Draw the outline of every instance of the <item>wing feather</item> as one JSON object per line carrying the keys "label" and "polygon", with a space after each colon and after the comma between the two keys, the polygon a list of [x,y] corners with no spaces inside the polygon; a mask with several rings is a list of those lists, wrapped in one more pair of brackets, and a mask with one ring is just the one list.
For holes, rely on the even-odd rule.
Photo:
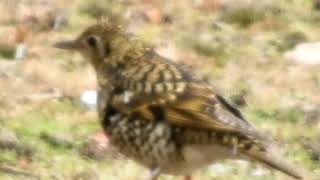
{"label": "wing feather", "polygon": [[[137,79],[130,69],[131,65],[127,65],[128,69],[123,69],[121,74],[124,76],[118,78],[124,80],[128,86],[120,83],[120,89],[126,89],[121,93],[119,93],[113,97],[113,105],[119,109],[124,113],[130,113],[137,112],[141,114],[144,119],[152,121],[163,120],[173,125],[178,126],[211,130],[221,130],[240,133],[244,134],[253,129],[250,124],[237,109],[230,105],[223,97],[219,95],[204,82],[193,78],[189,73],[177,65],[157,55],[149,55],[137,60],[141,62],[133,64],[134,68],[141,69],[139,73],[139,78],[141,75],[141,80]],[[156,111],[152,110],[151,106],[156,106],[162,111]],[[149,58],[153,58],[151,62]]]}
{"label": "wing feather", "polygon": [[[183,114],[186,118],[186,122],[179,122],[183,125],[190,125],[190,127],[199,127],[204,129],[215,130],[221,130],[235,132],[244,131],[252,129],[252,128],[248,121],[246,121],[240,113],[235,114],[225,105],[226,101],[222,104],[220,98],[222,97],[215,94],[211,89],[204,88],[198,85],[194,86],[190,83],[187,96],[183,96],[175,102],[163,108],[168,109],[169,113],[171,108],[175,113]],[[175,120],[171,118],[167,118],[169,122],[175,122]],[[200,96],[196,94],[202,94]]]}

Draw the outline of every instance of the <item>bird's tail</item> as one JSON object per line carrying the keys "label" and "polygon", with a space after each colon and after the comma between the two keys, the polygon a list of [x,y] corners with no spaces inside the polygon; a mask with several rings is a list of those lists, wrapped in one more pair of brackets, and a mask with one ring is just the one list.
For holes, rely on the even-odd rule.
{"label": "bird's tail", "polygon": [[261,162],[270,167],[281,171],[286,174],[296,179],[297,179],[304,180],[302,179],[311,180],[309,174],[307,177],[307,173],[302,170],[303,169],[297,167],[285,160],[279,155],[272,152],[258,151],[257,151],[249,150],[251,151],[243,152],[252,159]]}

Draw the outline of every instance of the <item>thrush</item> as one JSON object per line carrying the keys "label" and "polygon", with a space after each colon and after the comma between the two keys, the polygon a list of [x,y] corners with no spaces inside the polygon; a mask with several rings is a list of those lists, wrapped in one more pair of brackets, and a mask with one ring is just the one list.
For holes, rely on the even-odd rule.
{"label": "thrush", "polygon": [[234,107],[222,96],[217,93],[209,84],[194,76],[185,68],[159,55],[147,44],[139,40],[139,38],[128,33],[123,28],[104,22],[100,22],[89,27],[73,40],[58,42],[55,47],[68,50],[74,50],[79,52],[88,60],[95,70],[99,89],[98,98],[98,113],[101,124],[105,132],[110,138],[111,144],[127,157],[150,169],[150,179],[157,179],[160,174],[183,175],[187,177],[195,170],[226,159],[246,159],[259,162],[297,179],[303,179],[303,173],[299,172],[297,168],[282,158],[274,149],[273,143],[268,136],[262,134]]}

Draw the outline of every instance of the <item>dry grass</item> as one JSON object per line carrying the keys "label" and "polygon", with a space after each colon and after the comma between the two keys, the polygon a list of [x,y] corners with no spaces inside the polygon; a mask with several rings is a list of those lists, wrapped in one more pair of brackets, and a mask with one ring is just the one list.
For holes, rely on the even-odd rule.
{"label": "dry grass", "polygon": [[[271,1],[272,8],[281,10],[281,14],[273,14],[274,9],[266,15],[259,9],[253,13],[259,13],[259,19],[246,20],[254,6],[234,13],[240,13],[245,10],[241,17],[232,15],[231,11],[233,7],[224,12],[221,4],[214,4],[219,1],[200,1],[196,3],[192,1],[163,3],[162,1],[123,1],[119,3],[108,1],[60,0],[42,4],[35,0],[32,5],[21,1],[19,5],[8,6],[0,1],[0,10],[16,11],[0,17],[0,44],[18,45],[16,29],[23,27],[27,33],[24,41],[28,47],[28,55],[21,61],[16,61],[0,56],[0,125],[15,132],[22,143],[31,146],[35,152],[30,158],[12,150],[0,150],[0,163],[8,164],[41,175],[41,179],[111,179],[140,179],[145,177],[148,172],[136,164],[112,153],[106,158],[100,161],[89,159],[80,155],[78,150],[95,132],[100,130],[95,111],[83,109],[79,103],[79,96],[85,89],[94,89],[96,85],[93,69],[77,54],[68,54],[50,47],[53,43],[61,39],[73,37],[89,24],[96,21],[98,15],[94,13],[97,9],[105,16],[118,15],[110,19],[127,25],[129,30],[138,34],[146,41],[153,43],[159,52],[179,62],[192,66],[196,73],[201,75],[227,97],[243,95],[247,104],[240,108],[254,124],[275,137],[283,147],[288,158],[319,173],[319,162],[313,161],[302,145],[303,138],[319,139],[320,116],[311,116],[319,112],[320,98],[319,94],[320,84],[319,66],[308,66],[292,63],[283,59],[283,52],[292,46],[291,42],[298,42],[302,39],[314,41],[319,39],[319,13],[312,9],[311,4],[302,0],[298,0],[292,3]],[[254,175],[262,167],[249,164],[243,164],[235,162],[223,162],[222,171],[218,165],[194,173],[197,179],[286,179],[279,173],[270,173],[267,169],[260,175]],[[57,13],[66,14],[69,23],[58,30],[52,30],[45,19],[35,13],[32,17],[41,20],[30,23],[28,19],[31,11],[39,10],[38,14]],[[72,149],[52,146],[40,138],[42,133],[61,133],[68,134],[75,139]],[[288,40],[287,35],[296,31],[304,35],[301,39]],[[0,170],[0,179],[14,179],[23,177],[4,174]],[[181,179],[181,177],[162,176],[162,179]],[[312,15],[305,11],[313,11]]]}

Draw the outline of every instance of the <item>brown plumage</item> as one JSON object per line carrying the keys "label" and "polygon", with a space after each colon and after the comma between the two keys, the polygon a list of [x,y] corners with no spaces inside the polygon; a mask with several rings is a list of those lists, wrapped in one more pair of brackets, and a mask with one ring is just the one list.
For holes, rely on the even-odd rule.
{"label": "brown plumage", "polygon": [[160,56],[137,38],[124,32],[120,27],[112,26],[105,23],[100,23],[87,28],[76,40],[57,43],[56,47],[65,49],[78,50],[88,59],[95,69],[99,86],[98,110],[102,126],[111,139],[112,144],[124,155],[149,168],[152,172],[151,179],[156,179],[160,173],[164,173],[176,175],[187,175],[196,169],[224,159],[232,159],[245,158],[258,161],[298,179],[303,179],[302,175],[291,165],[282,160],[280,156],[273,152],[271,141],[261,135],[243,116],[237,109],[232,106],[206,83],[193,77],[189,72],[178,65]]}

